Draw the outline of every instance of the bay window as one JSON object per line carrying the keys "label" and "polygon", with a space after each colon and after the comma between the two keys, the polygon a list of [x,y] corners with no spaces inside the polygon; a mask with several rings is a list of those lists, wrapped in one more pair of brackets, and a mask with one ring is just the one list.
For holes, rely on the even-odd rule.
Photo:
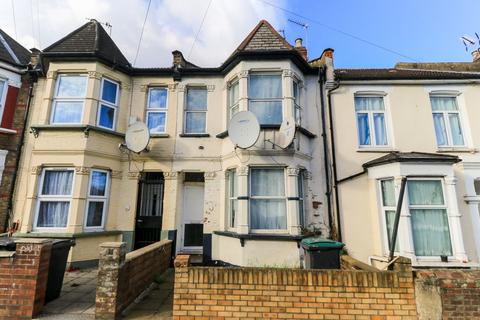
{"label": "bay window", "polygon": [[228,89],[228,115],[229,113],[228,119],[231,119],[235,113],[239,112],[239,83],[240,82],[236,81],[232,83],[231,83]]}
{"label": "bay window", "polygon": [[44,169],[42,173],[41,182],[39,188],[37,209],[36,220],[34,226],[37,228],[63,228],[67,227],[68,218],[72,194],[74,173],[72,169]]}
{"label": "bay window", "polygon": [[227,170],[227,205],[228,227],[232,228],[236,227],[237,223],[238,199],[237,201],[238,192],[236,171],[235,169]]}
{"label": "bay window", "polygon": [[[389,249],[393,240],[392,239],[394,224],[396,209],[396,199],[395,194],[394,179],[386,179],[380,181],[381,189],[381,201],[382,213],[385,220],[386,231],[388,242],[388,247]],[[399,244],[398,235],[397,235],[395,251],[399,251]]]}
{"label": "bay window", "polygon": [[430,96],[431,103],[436,137],[438,146],[442,147],[463,146],[465,145],[464,135],[463,133],[457,101],[456,97],[436,96]]}
{"label": "bay window", "polygon": [[89,186],[88,190],[87,199],[87,209],[85,223],[85,228],[100,228],[100,229],[104,227],[105,215],[107,211],[108,187],[109,187],[109,172],[102,170],[92,170],[90,174]]}
{"label": "bay window", "polygon": [[300,126],[302,121],[302,117],[303,109],[301,105],[300,94],[300,86],[298,82],[297,81],[293,81],[293,87],[294,107],[294,113],[295,123]]}
{"label": "bay window", "polygon": [[54,95],[50,122],[53,124],[78,124],[82,123],[85,95],[86,97],[87,81],[87,75],[59,75],[58,77]]}
{"label": "bay window", "polygon": [[192,87],[187,89],[187,96],[185,109],[184,116],[184,133],[189,134],[197,134],[206,133],[207,100],[207,89],[202,87]]}
{"label": "bay window", "polygon": [[388,143],[386,124],[384,100],[383,97],[367,96],[366,97],[360,96],[355,96],[355,106],[357,125],[358,139],[360,147],[386,147]]}
{"label": "bay window", "polygon": [[260,124],[263,125],[277,125],[281,124],[283,117],[282,90],[282,76],[279,74],[262,74],[252,73],[249,77],[248,93],[249,99],[249,111],[253,112],[257,117]]}
{"label": "bay window", "polygon": [[252,168],[249,175],[250,179],[250,218],[251,224],[250,226],[252,230],[286,230],[287,226],[285,186],[285,176],[283,168]]}
{"label": "bay window", "polygon": [[150,133],[165,133],[166,131],[167,100],[167,88],[151,88],[149,89],[147,105],[146,120]]}
{"label": "bay window", "polygon": [[117,116],[118,102],[118,92],[119,86],[116,82],[103,78],[101,82],[101,89],[99,107],[98,106],[97,125],[103,128],[114,130]]}

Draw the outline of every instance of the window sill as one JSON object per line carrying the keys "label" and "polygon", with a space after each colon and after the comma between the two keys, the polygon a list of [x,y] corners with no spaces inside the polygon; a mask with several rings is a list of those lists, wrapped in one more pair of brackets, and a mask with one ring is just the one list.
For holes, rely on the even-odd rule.
{"label": "window sill", "polygon": [[150,136],[152,138],[169,138],[170,136],[169,134],[165,133],[151,133]]}
{"label": "window sill", "polygon": [[17,134],[17,131],[15,130],[10,129],[6,128],[4,128],[0,127],[0,133],[9,134],[13,135]]}
{"label": "window sill", "polygon": [[202,133],[192,134],[183,133],[178,135],[181,137],[190,138],[201,138],[210,137],[210,134],[206,133]]}
{"label": "window sill", "polygon": [[447,262],[435,261],[424,261],[420,260],[420,261],[417,260],[416,262],[412,262],[412,267],[419,268],[429,268],[433,267],[438,268],[475,268],[479,267],[479,263],[469,262],[463,262],[454,260],[452,261]]}
{"label": "window sill", "polygon": [[399,151],[395,149],[390,147],[386,147],[384,148],[357,148],[357,150],[355,151],[362,153],[387,153]]}
{"label": "window sill", "polygon": [[36,125],[30,127],[30,131],[35,137],[39,136],[40,131],[83,131],[86,138],[89,136],[90,131],[92,131],[109,134],[115,136],[124,138],[125,134],[107,129],[95,126],[89,125],[83,125],[81,124],[77,125]]}
{"label": "window sill", "polygon": [[245,240],[268,241],[293,241],[297,242],[297,246],[300,247],[300,241],[305,237],[302,235],[292,235],[283,233],[281,234],[274,234],[257,233],[243,234],[239,234],[235,232],[225,231],[214,231],[213,233],[220,236],[224,236],[239,239],[242,247],[244,247]]}
{"label": "window sill", "polygon": [[462,147],[438,147],[436,151],[438,153],[470,153],[474,154],[474,153],[478,152],[478,150],[474,148]]}
{"label": "window sill", "polygon": [[78,238],[91,237],[100,236],[119,235],[123,232],[115,230],[111,231],[86,231],[78,233],[59,232],[51,231],[53,232],[45,231],[34,231],[27,233],[13,233],[13,237],[17,238],[21,237],[22,238]]}
{"label": "window sill", "polygon": [[[299,132],[305,135],[306,137],[311,138],[315,138],[318,136],[313,133],[305,128],[300,126],[295,127],[298,131]],[[216,135],[216,138],[223,139],[229,136],[228,131],[229,130],[226,130]],[[261,125],[260,128],[263,129],[279,129],[280,127],[280,125]]]}

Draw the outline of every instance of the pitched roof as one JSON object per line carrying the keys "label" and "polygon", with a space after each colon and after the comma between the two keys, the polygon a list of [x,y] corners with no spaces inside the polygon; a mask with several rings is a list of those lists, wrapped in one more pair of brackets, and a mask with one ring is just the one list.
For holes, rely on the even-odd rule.
{"label": "pitched roof", "polygon": [[461,161],[459,157],[452,155],[439,154],[416,152],[392,152],[388,154],[367,162],[363,164],[363,167],[366,168],[372,167],[389,163],[400,162],[413,162],[417,163],[421,162],[426,163],[450,163],[452,164]]}
{"label": "pitched roof", "polygon": [[261,20],[257,25],[242,42],[237,48],[234,52],[243,51],[273,50],[294,50],[294,47],[287,42],[272,26],[269,22],[265,20]]}
{"label": "pitched roof", "polygon": [[7,63],[18,66],[26,66],[30,61],[30,55],[31,55],[30,51],[25,48],[12,38],[6,33],[0,29],[0,60]]}
{"label": "pitched roof", "polygon": [[129,62],[99,22],[93,19],[43,50],[44,56],[63,56],[68,57],[87,56],[91,56],[102,59],[111,64],[127,68],[131,66]]}
{"label": "pitched roof", "polygon": [[415,63],[406,62],[400,62],[395,65],[395,69],[418,69],[429,70],[446,71],[469,72],[480,72],[480,61],[475,62],[428,62],[420,63],[414,62]]}
{"label": "pitched roof", "polygon": [[407,69],[385,68],[383,69],[336,69],[335,72],[336,78],[341,81],[354,80],[424,80],[447,79],[476,79],[480,78],[480,72],[469,72],[447,71],[416,69]]}

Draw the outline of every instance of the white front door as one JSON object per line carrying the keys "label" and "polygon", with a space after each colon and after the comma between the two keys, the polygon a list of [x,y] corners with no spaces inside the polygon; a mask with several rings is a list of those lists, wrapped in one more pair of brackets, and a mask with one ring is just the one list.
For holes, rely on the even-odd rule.
{"label": "white front door", "polygon": [[184,184],[183,203],[183,212],[182,235],[182,251],[194,251],[198,252],[202,250],[203,246],[203,228],[204,194],[204,183],[194,182],[187,182]]}

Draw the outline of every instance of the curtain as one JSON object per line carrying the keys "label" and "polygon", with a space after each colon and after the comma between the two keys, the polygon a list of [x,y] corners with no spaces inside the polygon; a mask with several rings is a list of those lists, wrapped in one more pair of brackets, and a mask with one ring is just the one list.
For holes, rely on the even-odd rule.
{"label": "curtain", "polygon": [[88,205],[87,223],[86,224],[87,227],[99,227],[102,225],[102,221],[104,206],[105,203],[102,201],[90,201]]}
{"label": "curtain", "polygon": [[283,116],[282,115],[282,101],[249,101],[249,111],[253,112],[257,117],[260,124],[281,124]]}
{"label": "curtain", "polygon": [[391,206],[396,206],[395,196],[394,183],[393,179],[388,179],[390,180],[382,180],[381,183],[382,198],[383,206],[388,206],[393,207]]}
{"label": "curtain", "polygon": [[52,228],[65,227],[67,226],[68,212],[70,203],[67,201],[41,201],[38,216],[37,223],[37,227],[48,227]]}
{"label": "curtain", "polygon": [[71,195],[73,176],[73,171],[69,170],[45,170],[44,174],[44,178],[42,191],[42,195]]}
{"label": "curtain", "polygon": [[231,107],[236,104],[239,99],[239,83],[237,82],[233,84],[232,84],[229,89],[229,107]]}
{"label": "curtain", "polygon": [[460,121],[458,113],[449,113],[450,131],[451,129],[452,143],[454,145],[463,145],[464,143],[463,135],[460,123]]}
{"label": "curtain", "polygon": [[189,110],[207,110],[207,90],[203,88],[189,88],[187,91],[187,100],[186,109]]}
{"label": "curtain", "polygon": [[444,118],[442,113],[433,113],[433,117],[437,142],[438,146],[447,145],[447,139],[445,123]]}
{"label": "curtain", "polygon": [[[392,236],[393,236],[393,232],[395,217],[395,213],[397,213],[393,210],[386,210],[385,213],[387,232],[389,248],[390,249],[391,242],[393,241]],[[395,251],[399,252],[399,238],[398,233],[397,231],[397,236],[395,248]]]}
{"label": "curtain", "polygon": [[206,129],[206,112],[188,112],[186,113],[186,117],[185,132],[188,133],[204,133]]}
{"label": "curtain", "polygon": [[442,209],[415,209],[410,211],[411,213],[413,237],[415,249],[415,254],[418,256],[429,256],[452,255],[450,236],[448,221],[446,210]]}
{"label": "curtain", "polygon": [[368,114],[366,113],[358,113],[357,116],[357,124],[358,130],[359,144],[362,145],[370,145],[370,130],[369,125]]}
{"label": "curtain", "polygon": [[165,116],[166,116],[165,112],[148,112],[147,115],[147,123],[148,127],[152,133],[165,132]]}
{"label": "curtain", "polygon": [[433,111],[454,111],[458,110],[455,97],[430,97],[431,102]]}
{"label": "curtain", "polygon": [[83,102],[75,101],[55,101],[55,107],[52,122],[55,123],[80,123],[82,118],[83,108]]}
{"label": "curtain", "polygon": [[87,76],[70,76],[64,75],[59,77],[58,82],[57,93],[56,97],[84,97],[86,94],[87,80]]}
{"label": "curtain", "polygon": [[376,145],[387,145],[387,140],[385,123],[384,114],[382,113],[374,113],[373,116],[375,133]]}
{"label": "curtain", "polygon": [[275,198],[268,199],[268,197],[285,197],[285,190],[284,169],[252,169],[251,174],[251,196],[253,197],[257,196],[263,199],[256,199],[252,198],[250,203],[251,217],[251,225],[252,229],[286,229],[286,200]]}
{"label": "curtain", "polygon": [[282,98],[282,80],[281,75],[251,75],[249,81],[249,98],[252,99]]}
{"label": "curtain", "polygon": [[91,177],[90,195],[95,196],[105,196],[105,193],[107,181],[107,172],[93,171],[92,170]]}
{"label": "curtain", "polygon": [[355,110],[358,111],[383,111],[385,110],[384,106],[383,97],[355,97]]}
{"label": "curtain", "polygon": [[443,205],[444,201],[441,180],[411,180],[407,182],[408,189],[409,203],[411,205]]}

